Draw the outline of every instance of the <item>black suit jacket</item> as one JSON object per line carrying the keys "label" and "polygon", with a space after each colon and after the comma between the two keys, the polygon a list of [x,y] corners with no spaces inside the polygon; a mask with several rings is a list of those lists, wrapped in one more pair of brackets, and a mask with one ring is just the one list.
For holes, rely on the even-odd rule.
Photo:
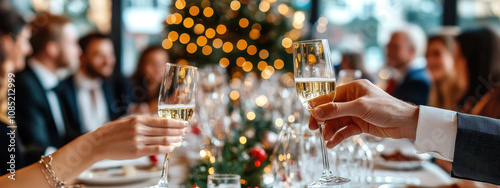
{"label": "black suit jacket", "polygon": [[[15,119],[18,126],[18,131],[22,142],[26,152],[26,160],[27,164],[35,162],[44,154],[45,149],[49,146],[60,147],[67,143],[71,139],[67,137],[59,135],[57,129],[47,98],[45,89],[42,86],[40,81],[31,68],[28,65],[25,70],[16,75],[15,89],[16,95],[16,107],[15,109],[16,115]],[[64,109],[61,107],[62,114],[64,119]],[[67,131],[69,129],[65,126]]]}
{"label": "black suit jacket", "polygon": [[426,105],[428,101],[428,96],[430,89],[430,81],[424,68],[419,69],[410,69],[407,73],[402,83],[397,86],[394,92],[393,96],[404,101],[410,102],[417,105]]}
{"label": "black suit jacket", "polygon": [[[107,105],[108,109],[108,113],[111,121],[117,119],[122,116],[126,114],[129,105],[131,100],[130,96],[130,92],[131,88],[128,82],[120,81],[109,79],[104,79],[102,83],[102,87]],[[61,104],[67,111],[66,115],[68,124],[70,124],[72,128],[71,130],[78,130],[77,134],[81,135],[85,133],[81,121],[79,109],[77,99],[77,90],[74,75],[62,81],[59,85],[59,89],[61,98]]]}
{"label": "black suit jacket", "polygon": [[457,118],[458,127],[457,132],[455,145],[454,158],[452,168],[452,176],[460,178],[486,182],[500,185],[500,120],[484,117],[458,113]]}

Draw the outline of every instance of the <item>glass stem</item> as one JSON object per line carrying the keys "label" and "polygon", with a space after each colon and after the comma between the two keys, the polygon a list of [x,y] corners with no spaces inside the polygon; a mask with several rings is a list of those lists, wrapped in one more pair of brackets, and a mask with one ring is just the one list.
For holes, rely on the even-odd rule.
{"label": "glass stem", "polygon": [[160,181],[159,179],[158,186],[160,186],[162,188],[168,188],[168,163],[170,156],[171,153],[167,153],[165,157],[165,159],[163,165],[162,175]]}
{"label": "glass stem", "polygon": [[332,173],[330,169],[329,158],[327,149],[325,143],[326,145],[323,134],[324,126],[324,122],[318,122],[319,126],[320,134],[321,150],[323,163],[323,168],[322,177],[328,177],[332,175]]}

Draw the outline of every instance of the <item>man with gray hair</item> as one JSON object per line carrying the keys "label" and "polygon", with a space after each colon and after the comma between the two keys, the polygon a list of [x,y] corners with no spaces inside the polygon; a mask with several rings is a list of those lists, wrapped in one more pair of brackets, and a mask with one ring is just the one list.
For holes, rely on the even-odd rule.
{"label": "man with gray hair", "polygon": [[423,105],[427,104],[429,89],[430,91],[430,82],[424,66],[426,64],[418,61],[425,61],[422,57],[426,46],[426,36],[420,27],[411,24],[407,24],[403,27],[393,32],[386,47],[386,61],[387,65],[395,70],[391,79],[389,80],[386,92],[401,100],[413,103],[417,105]]}

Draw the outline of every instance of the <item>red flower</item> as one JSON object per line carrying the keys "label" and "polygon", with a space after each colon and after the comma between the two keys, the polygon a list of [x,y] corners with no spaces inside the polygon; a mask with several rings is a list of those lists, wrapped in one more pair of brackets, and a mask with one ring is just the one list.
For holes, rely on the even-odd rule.
{"label": "red flower", "polygon": [[253,158],[257,161],[262,162],[266,159],[267,156],[265,151],[261,148],[259,147],[255,147],[251,149],[249,153],[249,156]]}

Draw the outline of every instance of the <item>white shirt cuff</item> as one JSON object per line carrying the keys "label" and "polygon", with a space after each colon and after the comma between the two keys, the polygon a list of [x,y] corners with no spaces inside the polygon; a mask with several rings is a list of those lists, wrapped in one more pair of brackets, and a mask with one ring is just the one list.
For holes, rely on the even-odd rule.
{"label": "white shirt cuff", "polygon": [[427,153],[437,158],[449,161],[453,161],[454,152],[455,146],[455,142],[457,131],[457,112],[431,107],[421,105],[419,110],[418,125],[417,124],[416,141],[414,142],[414,146],[418,153]]}

